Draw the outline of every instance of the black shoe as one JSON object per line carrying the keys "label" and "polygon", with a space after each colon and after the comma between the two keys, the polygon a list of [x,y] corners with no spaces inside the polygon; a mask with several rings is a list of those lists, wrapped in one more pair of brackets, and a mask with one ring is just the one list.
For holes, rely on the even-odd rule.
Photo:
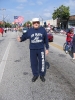
{"label": "black shoe", "polygon": [[33,76],[32,81],[33,82],[35,82],[38,78],[38,76]]}
{"label": "black shoe", "polygon": [[44,76],[40,76],[41,81],[44,82],[45,82],[45,80]]}

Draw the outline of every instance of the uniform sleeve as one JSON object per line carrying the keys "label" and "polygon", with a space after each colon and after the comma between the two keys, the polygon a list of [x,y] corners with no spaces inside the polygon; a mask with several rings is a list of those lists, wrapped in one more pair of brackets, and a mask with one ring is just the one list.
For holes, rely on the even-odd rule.
{"label": "uniform sleeve", "polygon": [[48,38],[46,30],[45,31],[44,42],[47,50],[48,48],[49,50],[49,45]]}
{"label": "uniform sleeve", "polygon": [[28,35],[28,30],[27,32],[23,34],[20,38],[21,38],[21,42],[24,41],[29,38]]}

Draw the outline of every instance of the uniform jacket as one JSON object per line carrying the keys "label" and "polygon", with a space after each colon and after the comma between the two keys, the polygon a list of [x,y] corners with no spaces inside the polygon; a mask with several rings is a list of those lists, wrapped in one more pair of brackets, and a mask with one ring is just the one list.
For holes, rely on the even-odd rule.
{"label": "uniform jacket", "polygon": [[31,40],[30,41],[30,43],[29,48],[32,49],[41,49],[45,47],[46,47],[47,50],[49,47],[48,42],[48,38],[46,30],[42,27],[37,28],[39,29],[30,28],[25,34],[23,34],[21,38],[21,42],[27,39]]}

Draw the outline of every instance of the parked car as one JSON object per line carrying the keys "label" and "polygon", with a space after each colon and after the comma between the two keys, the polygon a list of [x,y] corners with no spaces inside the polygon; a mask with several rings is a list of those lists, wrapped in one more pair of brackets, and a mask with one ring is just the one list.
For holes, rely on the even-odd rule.
{"label": "parked car", "polygon": [[46,28],[48,39],[49,42],[53,42],[53,37],[54,39],[52,32],[51,34],[50,28]]}
{"label": "parked car", "polygon": [[28,28],[23,28],[22,31],[23,34],[27,32]]}
{"label": "parked car", "polygon": [[47,33],[49,42],[53,42],[53,34],[49,33]]}

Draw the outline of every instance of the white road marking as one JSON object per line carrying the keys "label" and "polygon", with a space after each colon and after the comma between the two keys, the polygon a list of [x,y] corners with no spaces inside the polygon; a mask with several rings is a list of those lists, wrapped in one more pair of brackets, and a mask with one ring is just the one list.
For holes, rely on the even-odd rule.
{"label": "white road marking", "polygon": [[2,78],[5,67],[8,56],[11,44],[11,42],[10,42],[7,47],[3,57],[1,62],[0,65],[0,84],[2,79]]}

